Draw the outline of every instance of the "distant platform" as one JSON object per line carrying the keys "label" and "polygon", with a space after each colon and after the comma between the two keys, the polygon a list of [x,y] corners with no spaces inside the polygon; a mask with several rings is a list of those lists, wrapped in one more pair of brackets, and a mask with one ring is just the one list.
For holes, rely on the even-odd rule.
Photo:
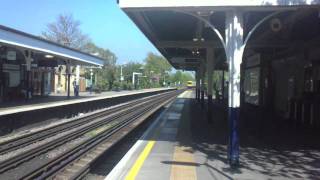
{"label": "distant platform", "polygon": [[115,91],[111,91],[99,93],[94,93],[90,94],[89,92],[85,92],[81,93],[79,97],[70,96],[69,100],[65,94],[55,94],[45,97],[41,97],[33,99],[23,102],[24,101],[14,102],[2,103],[0,106],[0,116],[17,113],[41,109],[50,108],[54,107],[67,105],[74,104],[91,101],[95,101],[97,100],[117,97],[144,93],[150,92],[154,92],[172,89],[174,88],[155,88],[151,89],[136,90],[128,91],[121,91],[117,92]]}

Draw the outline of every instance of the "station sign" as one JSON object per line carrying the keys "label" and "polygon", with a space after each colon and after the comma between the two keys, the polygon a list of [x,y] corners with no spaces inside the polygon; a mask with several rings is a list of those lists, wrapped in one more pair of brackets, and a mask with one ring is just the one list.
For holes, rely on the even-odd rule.
{"label": "station sign", "polygon": [[7,57],[6,55],[7,60],[11,60],[12,61],[16,60],[16,51],[7,51]]}

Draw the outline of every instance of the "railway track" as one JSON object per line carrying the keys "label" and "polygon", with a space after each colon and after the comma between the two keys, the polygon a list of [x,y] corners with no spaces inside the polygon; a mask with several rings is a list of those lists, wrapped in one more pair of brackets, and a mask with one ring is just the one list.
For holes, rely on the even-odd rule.
{"label": "railway track", "polygon": [[80,117],[73,121],[65,122],[67,123],[60,124],[31,133],[21,136],[17,138],[13,139],[0,143],[0,155],[2,155],[9,152],[31,144],[36,141],[40,141],[42,140],[63,132],[67,131],[71,129],[85,124],[89,122],[93,119],[103,117],[107,115],[121,110],[121,109],[129,107],[134,105],[135,104],[146,101],[148,99],[152,98],[152,96],[148,97],[137,100],[134,100],[130,102],[123,105],[114,107],[114,108],[101,111],[90,115],[90,118],[87,118],[87,116]]}
{"label": "railway track", "polygon": [[2,152],[7,152],[11,149],[21,148],[26,145],[37,142],[60,133],[63,132],[69,132],[68,133],[45,144],[8,159],[0,163],[0,174],[9,171],[26,162],[49,151],[62,146],[67,143],[88,133],[98,129],[108,124],[112,124],[112,126],[101,131],[92,137],[86,140],[80,144],[68,150],[62,154],[45,163],[33,168],[32,170],[26,172],[19,176],[20,179],[31,179],[38,178],[42,179],[46,178],[63,179],[75,179],[81,177],[86,171],[89,165],[109,148],[121,139],[125,134],[129,132],[137,126],[139,121],[145,119],[165,104],[174,99],[181,91],[174,91],[172,92],[164,93],[139,100],[136,100],[121,106],[94,114],[90,116],[81,117],[78,121],[70,122],[63,125],[55,126],[48,130],[41,131],[37,133],[28,135],[14,141],[14,139],[3,146],[8,145],[7,148],[2,148]]}

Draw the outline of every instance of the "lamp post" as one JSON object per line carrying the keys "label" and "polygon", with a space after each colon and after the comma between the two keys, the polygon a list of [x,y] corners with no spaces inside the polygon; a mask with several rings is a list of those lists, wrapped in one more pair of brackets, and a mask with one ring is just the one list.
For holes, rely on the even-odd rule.
{"label": "lamp post", "polygon": [[135,81],[135,75],[142,75],[142,73],[134,72],[133,71],[132,78],[132,83],[136,90]]}
{"label": "lamp post", "polygon": [[164,71],[164,77],[163,86],[167,85],[166,84],[166,78],[165,80],[166,76],[166,73],[167,75],[168,71]]}
{"label": "lamp post", "polygon": [[121,65],[120,68],[120,81],[122,82],[124,80],[123,73],[123,65]]}
{"label": "lamp post", "polygon": [[155,72],[151,70],[150,73],[150,77],[149,82],[150,80],[151,87],[153,87],[153,73]]}

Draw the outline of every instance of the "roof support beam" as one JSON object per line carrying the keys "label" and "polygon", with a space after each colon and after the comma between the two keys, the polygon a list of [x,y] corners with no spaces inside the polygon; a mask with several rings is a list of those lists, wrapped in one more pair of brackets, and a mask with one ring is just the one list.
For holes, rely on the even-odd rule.
{"label": "roof support beam", "polygon": [[[183,48],[187,49],[192,48],[223,48],[223,47],[220,42],[208,41],[200,42],[202,41],[195,41],[197,42],[191,41],[160,41],[156,43],[156,46],[160,48]],[[266,48],[270,47],[271,48],[281,48],[288,47],[292,45],[292,43],[284,42],[269,42],[271,43],[265,42],[260,42],[255,41],[248,43],[247,47],[250,48]]]}
{"label": "roof support beam", "polygon": [[203,41],[205,42],[197,41],[160,41],[156,43],[156,47],[157,46],[161,48],[205,48],[209,47],[218,48],[222,48],[222,44],[221,46],[220,43],[211,41]]}

